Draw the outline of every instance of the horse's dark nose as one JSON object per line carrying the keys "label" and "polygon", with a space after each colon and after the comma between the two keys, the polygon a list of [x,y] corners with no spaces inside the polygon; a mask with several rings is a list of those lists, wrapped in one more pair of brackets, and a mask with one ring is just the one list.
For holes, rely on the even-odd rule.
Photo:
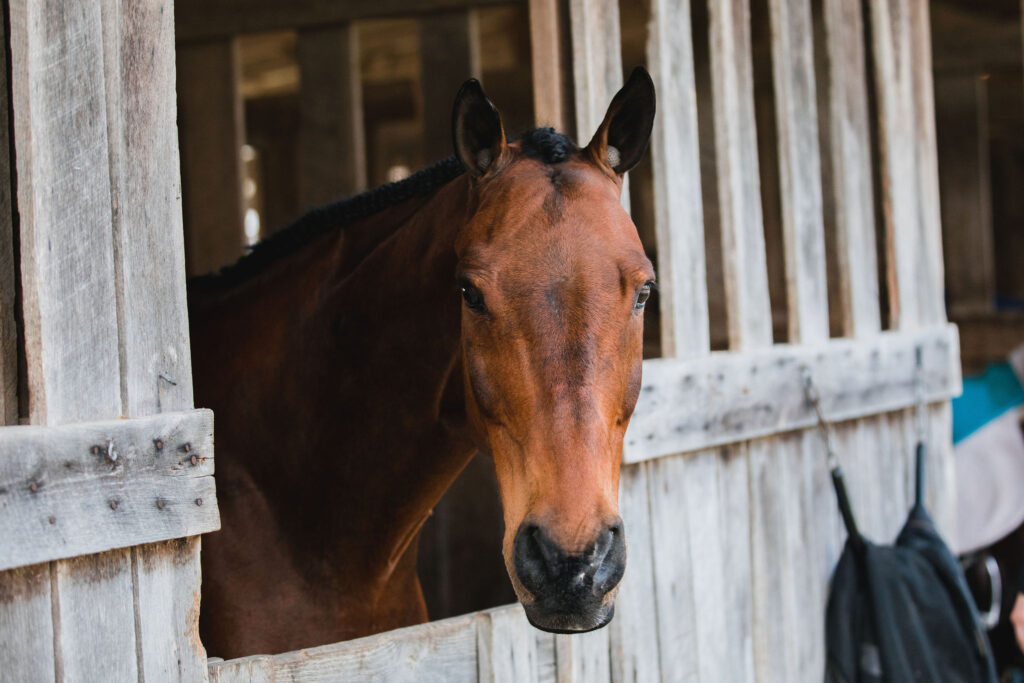
{"label": "horse's dark nose", "polygon": [[576,632],[590,630],[604,625],[612,617],[612,604],[605,604],[605,596],[616,587],[624,573],[626,550],[621,520],[616,519],[614,523],[603,527],[590,545],[578,554],[568,553],[546,533],[543,527],[535,523],[524,523],[519,529],[514,540],[514,566],[520,583],[534,598],[532,604],[524,605],[531,623],[546,630]]}

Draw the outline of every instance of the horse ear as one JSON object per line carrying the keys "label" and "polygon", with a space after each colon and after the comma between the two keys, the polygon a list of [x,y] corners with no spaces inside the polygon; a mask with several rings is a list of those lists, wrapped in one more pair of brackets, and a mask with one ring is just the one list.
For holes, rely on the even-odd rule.
{"label": "horse ear", "polygon": [[493,168],[506,149],[506,140],[500,116],[496,108],[488,99],[479,83],[476,79],[469,79],[461,87],[454,102],[452,121],[452,130],[455,153],[472,176],[481,176]]}
{"label": "horse ear", "polygon": [[602,122],[586,149],[595,162],[610,169],[621,177],[638,163],[648,144],[653,124],[656,102],[654,85],[650,76],[644,68],[637,66],[626,83],[613,98]]}

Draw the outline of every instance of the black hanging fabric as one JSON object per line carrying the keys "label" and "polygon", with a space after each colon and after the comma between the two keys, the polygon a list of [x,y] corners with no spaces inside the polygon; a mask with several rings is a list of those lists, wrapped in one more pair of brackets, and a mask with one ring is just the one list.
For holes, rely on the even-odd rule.
{"label": "black hanging fabric", "polygon": [[975,682],[994,683],[997,679],[990,646],[979,621],[959,564],[940,536],[923,503],[924,445],[919,443],[917,455],[917,497],[894,546],[882,546],[867,541],[858,533],[839,467],[833,469],[833,481],[849,537],[832,579],[826,614],[826,681],[832,683],[873,682]]}

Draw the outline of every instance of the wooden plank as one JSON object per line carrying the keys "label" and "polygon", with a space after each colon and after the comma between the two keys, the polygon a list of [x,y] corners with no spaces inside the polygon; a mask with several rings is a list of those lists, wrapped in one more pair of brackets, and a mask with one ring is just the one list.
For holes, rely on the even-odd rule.
{"label": "wooden plank", "polygon": [[829,337],[821,179],[813,51],[813,30],[809,0],[771,0],[769,4],[772,39],[773,78],[775,98],[783,242],[788,306],[789,343],[816,343]]}
{"label": "wooden plank", "polygon": [[670,454],[701,449],[816,425],[812,409],[803,399],[802,368],[808,367],[819,390],[825,416],[834,421],[881,413],[913,405],[916,400],[914,358],[918,346],[922,351],[924,396],[929,401],[946,400],[961,390],[956,328],[949,326],[910,333],[882,333],[869,342],[835,338],[825,345],[808,347],[781,345],[743,354],[715,353],[703,360],[655,359],[645,361],[642,390],[624,442],[624,462],[636,462]]}
{"label": "wooden plank", "polygon": [[987,81],[975,73],[963,74],[940,74],[935,82],[936,107],[942,143],[939,149],[940,161],[941,203],[946,291],[951,315],[992,311],[995,304],[996,282],[990,173]]}
{"label": "wooden plank", "polygon": [[710,347],[699,143],[689,0],[655,0],[651,5],[650,31],[647,46],[647,60],[659,99],[659,115],[655,117],[651,149],[658,254],[659,296],[662,356],[681,356],[706,352]]}
{"label": "wooden plank", "polygon": [[605,683],[610,681],[611,670],[610,666],[609,633],[607,627],[589,633],[569,635],[554,635],[558,683]]}
{"label": "wooden plank", "polygon": [[[17,335],[15,316],[15,294],[16,268],[14,249],[14,227],[12,197],[12,178],[9,119],[10,101],[10,86],[7,75],[9,66],[6,55],[0,63],[4,68],[0,81],[0,425],[17,423],[19,410],[18,401]],[[0,26],[0,34],[3,44],[7,44],[7,30]]]}
{"label": "wooden plank", "polygon": [[132,596],[132,576],[128,549],[121,549],[98,555],[78,558],[55,563],[55,610],[60,616],[60,662],[62,679],[72,681],[100,680],[109,681],[129,681],[138,679]]}
{"label": "wooden plank", "polygon": [[563,0],[528,0],[532,76],[535,126],[552,126],[557,130],[569,133],[566,98],[569,90],[565,81],[567,68],[563,65],[563,53],[566,41],[562,35],[567,31]]}
{"label": "wooden plank", "polygon": [[212,476],[213,468],[212,413],[206,409],[151,417],[46,428],[27,426],[0,429],[0,509],[0,533],[6,540],[0,556],[1,569],[211,531],[220,527]]}
{"label": "wooden plank", "polygon": [[535,634],[536,649],[538,664],[538,683],[556,683],[558,674],[555,647],[555,635],[537,630],[536,629]]}
{"label": "wooden plank", "polygon": [[298,167],[300,206],[308,208],[356,194],[367,187],[367,168],[360,72],[358,31],[353,24],[303,29],[299,32],[296,49],[301,79]]}
{"label": "wooden plank", "polygon": [[209,664],[210,679],[214,681],[243,681],[247,672],[253,672],[252,680],[299,680],[314,683],[318,681],[358,680],[384,683],[465,681],[477,679],[477,631],[478,617],[476,613],[395,630],[369,637],[276,655],[215,662]]}
{"label": "wooden plank", "polygon": [[477,628],[478,680],[484,683],[514,683],[538,679],[538,665],[536,631],[529,623],[521,606],[515,604],[479,612]]}
{"label": "wooden plank", "polygon": [[771,313],[768,296],[766,257],[760,194],[750,41],[749,0],[726,0],[709,4],[709,29],[719,215],[723,256],[730,349],[745,349],[770,344],[772,340]]}
{"label": "wooden plank", "polygon": [[755,680],[752,626],[752,593],[751,530],[749,462],[749,446],[745,444],[718,449],[719,527],[722,533],[721,548],[722,583],[724,590],[724,600],[720,608],[724,614],[725,634],[723,640],[729,649],[728,659],[725,664],[726,680],[741,682]]}
{"label": "wooden plank", "polygon": [[50,564],[39,564],[0,573],[0,670],[12,681],[36,681],[40,683],[56,680],[55,666],[50,571]]}
{"label": "wooden plank", "polygon": [[177,74],[184,219],[188,274],[193,275],[207,273],[232,263],[241,256],[244,245],[241,148],[244,138],[244,117],[241,98],[238,91],[239,61],[237,42],[231,38],[221,41],[180,46],[177,52]]}
{"label": "wooden plank", "polygon": [[843,331],[846,336],[865,336],[875,334],[880,328],[880,308],[874,222],[874,208],[863,23],[861,5],[843,0],[824,0],[824,21],[828,60],[828,103],[825,109],[828,120],[828,152],[825,156],[834,210],[840,301],[842,308]]}
{"label": "wooden plank", "polygon": [[450,135],[452,111],[452,104],[460,86],[468,78],[482,79],[482,73],[479,50],[479,28],[476,13],[468,9],[423,17],[420,21],[420,84],[423,106],[424,159],[429,163],[452,156],[454,152]]}
{"label": "wooden plank", "polygon": [[614,618],[608,626],[609,631],[611,678],[612,683],[661,681],[659,662],[659,635],[655,616],[659,608],[654,591],[655,581],[652,559],[656,551],[653,541],[650,517],[649,493],[649,472],[646,464],[624,466],[620,474],[619,495],[619,510],[625,527],[628,550],[627,568],[616,598]]}
{"label": "wooden plank", "polygon": [[342,24],[364,19],[426,15],[492,5],[508,4],[508,0],[348,0],[341,2],[334,0],[293,0],[284,5],[277,0],[223,0],[212,4],[203,0],[176,0],[175,5],[176,36],[179,42],[233,37],[240,34]]}

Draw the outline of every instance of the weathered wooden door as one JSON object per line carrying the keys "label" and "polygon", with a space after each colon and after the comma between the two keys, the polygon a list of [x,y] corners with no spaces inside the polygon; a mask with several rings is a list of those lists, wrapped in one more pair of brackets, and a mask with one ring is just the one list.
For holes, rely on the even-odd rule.
{"label": "weathered wooden door", "polygon": [[200,534],[219,527],[213,477],[212,413],[193,409],[175,116],[173,10],[166,1],[10,0],[7,44],[10,61],[0,116],[0,416],[0,490],[0,679],[7,681],[195,681],[207,678],[205,654],[198,636]]}

